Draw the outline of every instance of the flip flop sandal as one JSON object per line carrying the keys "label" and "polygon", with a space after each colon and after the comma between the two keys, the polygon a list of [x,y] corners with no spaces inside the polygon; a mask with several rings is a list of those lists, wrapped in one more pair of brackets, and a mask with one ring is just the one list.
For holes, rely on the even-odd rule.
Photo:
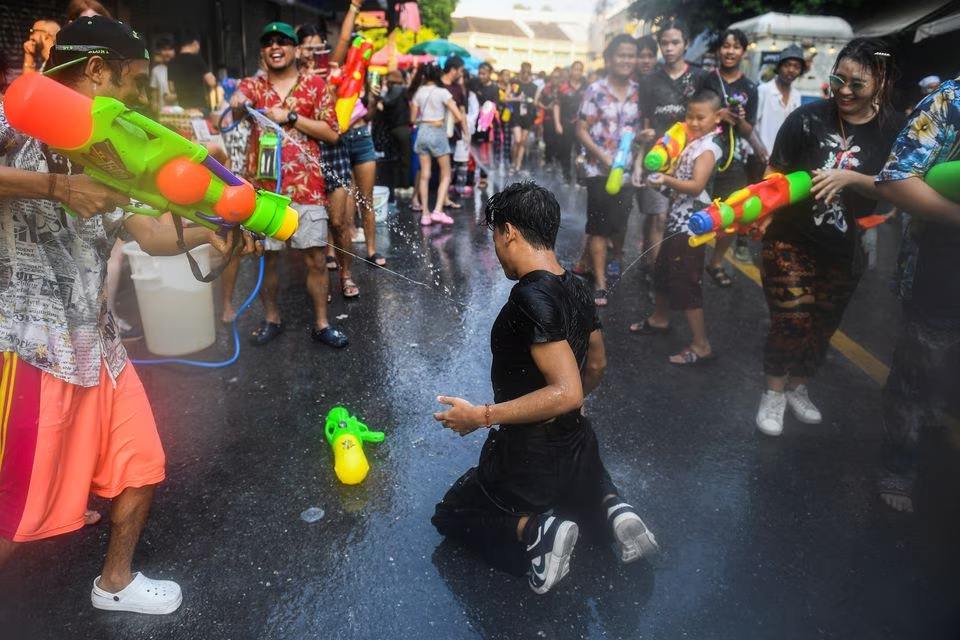
{"label": "flip flop sandal", "polygon": [[604,307],[608,305],[608,291],[604,289],[599,289],[594,292],[594,301],[596,306],[600,307]]}
{"label": "flip flop sandal", "polygon": [[101,589],[98,585],[100,575],[94,580],[91,595],[91,600],[93,607],[103,610],[120,611],[159,615],[168,614],[176,610],[182,602],[182,593],[178,584],[172,581],[151,579],[138,572],[134,576],[133,581],[119,592],[113,593]]}
{"label": "flip flop sandal", "polygon": [[338,270],[339,266],[335,257],[328,255],[325,258],[326,266],[328,270],[333,271]]}
{"label": "flip flop sandal", "polygon": [[367,261],[371,266],[375,266],[382,267],[386,265],[386,261],[382,254],[375,252],[367,257]]}
{"label": "flip flop sandal", "polygon": [[664,335],[669,333],[671,329],[671,325],[660,327],[654,326],[649,323],[648,319],[645,319],[641,322],[630,325],[629,330],[632,333],[640,335]]}
{"label": "flip flop sandal", "polygon": [[455,202],[449,202],[444,205],[445,208],[455,209],[453,210],[459,210],[463,208],[462,205],[459,204]]}
{"label": "flip flop sandal", "polygon": [[[712,353],[702,356],[698,354],[688,347],[675,356],[671,356],[668,362],[678,366],[687,366],[708,364],[715,359],[715,355]],[[679,361],[674,359],[679,357]]]}
{"label": "flip flop sandal", "polygon": [[341,281],[342,292],[344,299],[351,299],[359,297],[360,291],[355,282],[350,278],[346,278]]}
{"label": "flip flop sandal", "polygon": [[707,267],[705,271],[713,281],[715,285],[721,288],[729,288],[732,284],[732,280],[723,268],[724,267],[714,267],[716,268]]}

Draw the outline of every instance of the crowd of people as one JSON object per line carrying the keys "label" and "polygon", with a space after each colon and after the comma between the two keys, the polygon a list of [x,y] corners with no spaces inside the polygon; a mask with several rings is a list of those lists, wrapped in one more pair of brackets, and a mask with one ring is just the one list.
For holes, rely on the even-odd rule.
{"label": "crowd of people", "polygon": [[[932,410],[955,414],[960,346],[960,208],[923,181],[931,167],[959,159],[960,98],[955,80],[937,84],[906,121],[890,105],[897,65],[883,41],[856,38],[841,49],[829,77],[830,97],[803,105],[792,84],[809,64],[798,46],[783,49],[773,77],[759,87],[740,70],[749,40],[739,29],[722,30],[716,43],[716,68],[708,73],[684,61],[691,35],[681,19],[667,19],[653,36],[616,35],[603,52],[604,69],[591,76],[580,62],[538,78],[525,62],[516,75],[484,63],[471,78],[457,56],[369,81],[343,128],[336,112],[336,73],[345,63],[359,4],[352,4],[334,44],[321,27],[272,22],[260,29],[260,69],[216,105],[216,80],[203,63],[196,34],[157,38],[151,70],[146,42],[92,0],[85,1],[64,22],[37,21],[25,46],[24,73],[42,71],[86,96],[109,96],[136,108],[195,110],[206,116],[228,110],[239,131],[211,149],[254,185],[289,196],[300,223],[286,247],[303,255],[314,313],[311,340],[338,349],[349,343],[328,317],[330,271],[338,272],[343,298],[359,297],[350,248],[360,225],[370,266],[388,264],[378,247],[372,195],[377,176],[418,215],[422,227],[456,224],[461,201],[497,170],[522,179],[533,155],[586,192],[583,252],[568,271],[553,252],[562,213],[553,194],[523,180],[486,199],[485,215],[504,274],[518,281],[491,332],[493,403],[478,405],[444,395],[435,420],[463,435],[492,426],[478,466],[462,476],[437,506],[433,521],[440,533],[459,539],[505,570],[528,574],[533,591],[544,594],[566,575],[581,525],[612,535],[623,563],[656,551],[657,541],[605,472],[592,428],[582,413],[583,397],[595,388],[606,365],[600,311],[622,269],[627,222],[635,203],[644,216],[645,274],[654,298],[653,312],[629,330],[653,338],[671,331],[673,311],[684,311],[693,340],[668,362],[689,367],[713,361],[716,352],[708,337],[702,274],[722,289],[732,285],[722,260],[735,241],[737,259],[752,259],[745,237],[721,234],[711,252],[688,243],[687,224],[693,213],[768,175],[801,171],[812,173],[812,194],[762,221],[761,274],[771,322],[764,349],[765,387],[756,417],[756,428],[771,437],[782,433],[787,409],[802,423],[823,419],[808,390],[865,268],[858,223],[881,197],[912,215],[901,275],[907,313],[884,398],[885,442],[879,493],[891,508],[910,510],[919,432]],[[89,520],[88,491],[112,499],[111,536],[102,575],[93,582],[92,603],[103,609],[169,614],[182,602],[179,586],[131,572],[133,550],[146,521],[154,488],[164,477],[164,458],[148,401],[120,342],[125,330],[114,313],[116,256],[121,231],[155,254],[177,254],[205,242],[223,252],[264,253],[263,319],[250,340],[265,346],[287,329],[279,306],[281,241],[223,238],[199,226],[178,232],[169,221],[124,213],[126,198],[82,175],[81,168],[13,129],[0,109],[0,204],[5,240],[0,247],[0,350],[4,355],[2,412],[6,431],[0,453],[0,564],[22,543],[74,530]],[[644,151],[678,121],[685,124],[686,144],[672,165],[653,172],[643,166]],[[224,270],[224,321],[234,321],[232,296],[237,260]],[[623,178],[611,187],[610,173],[627,130],[637,136],[622,158]],[[43,449],[49,437],[63,437],[71,446]]]}

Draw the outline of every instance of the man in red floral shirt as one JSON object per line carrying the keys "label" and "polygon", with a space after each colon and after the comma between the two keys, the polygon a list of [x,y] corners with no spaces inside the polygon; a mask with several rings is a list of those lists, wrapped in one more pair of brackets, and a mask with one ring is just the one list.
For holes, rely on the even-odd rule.
{"label": "man in red floral shirt", "polygon": [[[319,141],[336,144],[340,137],[332,100],[324,81],[317,75],[300,74],[297,67],[298,39],[292,25],[275,21],[265,27],[260,35],[261,55],[266,74],[243,79],[230,101],[236,117],[242,117],[245,103],[261,111],[266,118],[282,126],[282,140],[275,140],[274,130],[256,122],[248,144],[246,174],[261,188],[273,190],[280,179],[282,193],[291,198],[293,207],[299,212],[299,227],[289,241],[291,249],[303,251],[307,272],[307,287],[314,304],[316,323],[311,332],[313,340],[337,348],[347,346],[347,337],[330,325],[327,312],[329,280],[325,263],[328,227],[324,180],[320,166]],[[265,246],[265,270],[260,294],[265,310],[265,319],[251,337],[251,344],[264,345],[285,331],[278,303],[280,286],[279,253],[283,243],[267,238]],[[281,151],[280,162],[277,167],[274,150],[279,143]]]}

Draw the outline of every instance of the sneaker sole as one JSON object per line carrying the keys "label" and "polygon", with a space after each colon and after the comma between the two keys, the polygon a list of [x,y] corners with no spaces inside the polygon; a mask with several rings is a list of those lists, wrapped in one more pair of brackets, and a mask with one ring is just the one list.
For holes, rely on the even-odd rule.
{"label": "sneaker sole", "polygon": [[553,547],[550,553],[552,559],[549,563],[543,585],[539,587],[530,584],[532,590],[538,594],[545,594],[564,578],[569,572],[569,565],[571,556],[579,535],[578,525],[574,522],[566,521],[560,525],[555,538]]}
{"label": "sneaker sole", "polygon": [[166,603],[162,606],[154,605],[140,605],[125,603],[116,603],[111,600],[101,598],[91,599],[91,603],[94,608],[101,610],[127,612],[154,615],[166,615],[174,612],[182,605],[182,594],[180,594],[176,600]]}
{"label": "sneaker sole", "polygon": [[773,437],[781,436],[783,429],[782,425],[778,430],[770,430],[764,427],[758,419],[755,423],[758,430],[766,435]]}
{"label": "sneaker sole", "polygon": [[791,412],[795,418],[800,422],[806,424],[811,425],[822,424],[822,416],[815,419],[809,419],[802,415],[791,407]]}
{"label": "sneaker sole", "polygon": [[654,536],[639,517],[631,513],[626,513],[615,518],[613,525],[614,536],[619,545],[621,563],[630,563],[660,551]]}

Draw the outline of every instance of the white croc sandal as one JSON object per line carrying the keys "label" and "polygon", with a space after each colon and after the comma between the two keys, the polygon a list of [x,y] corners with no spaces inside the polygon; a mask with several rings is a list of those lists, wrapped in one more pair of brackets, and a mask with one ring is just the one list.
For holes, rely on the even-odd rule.
{"label": "white croc sandal", "polygon": [[99,576],[94,580],[91,596],[92,605],[98,609],[114,611],[123,611],[159,615],[173,613],[182,603],[182,591],[176,582],[165,580],[153,580],[138,572],[131,583],[120,592],[114,593],[103,590],[98,586]]}

